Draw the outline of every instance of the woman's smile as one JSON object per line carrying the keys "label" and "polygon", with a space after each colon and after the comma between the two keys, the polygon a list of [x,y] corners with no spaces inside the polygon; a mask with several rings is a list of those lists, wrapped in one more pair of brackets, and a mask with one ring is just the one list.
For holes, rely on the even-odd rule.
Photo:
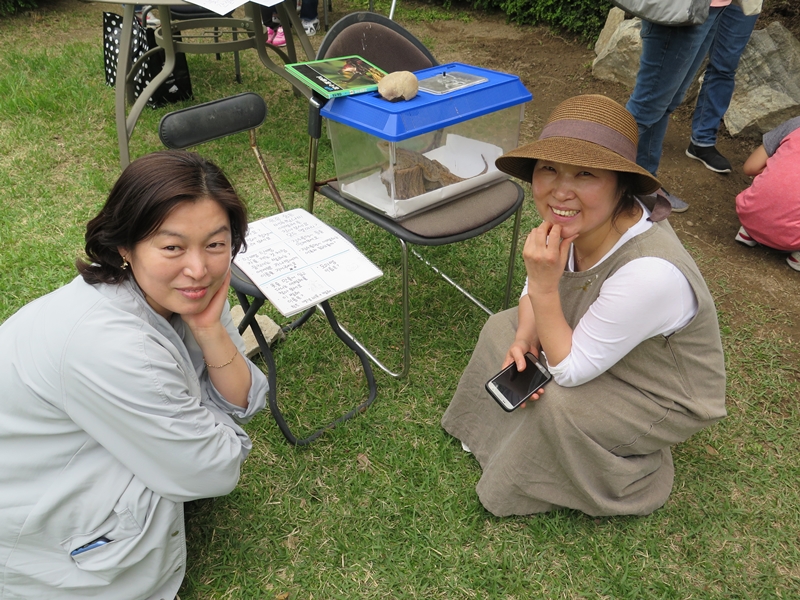
{"label": "woman's smile", "polygon": [[617,187],[617,176],[615,172],[603,169],[583,167],[543,160],[538,160],[533,170],[532,185],[534,201],[542,219],[562,226],[561,236],[565,238],[580,234],[581,243],[599,233],[600,238],[605,237],[605,232],[610,226],[614,209],[619,198]]}
{"label": "woman's smile", "polygon": [[187,299],[194,300],[202,299],[206,294],[208,290],[208,287],[198,287],[194,288],[177,288],[180,293],[187,297]]}
{"label": "woman's smile", "polygon": [[577,210],[560,209],[551,206],[550,209],[556,216],[561,217],[570,218],[575,216],[581,211]]}

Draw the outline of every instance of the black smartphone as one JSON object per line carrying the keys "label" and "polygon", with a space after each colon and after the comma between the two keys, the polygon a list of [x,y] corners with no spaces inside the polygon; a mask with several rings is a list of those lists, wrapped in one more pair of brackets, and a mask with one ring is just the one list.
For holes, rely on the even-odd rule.
{"label": "black smartphone", "polygon": [[551,380],[552,376],[545,366],[530,353],[525,353],[526,369],[520,373],[514,362],[487,382],[485,386],[487,391],[498,403],[505,410],[509,412],[515,409]]}

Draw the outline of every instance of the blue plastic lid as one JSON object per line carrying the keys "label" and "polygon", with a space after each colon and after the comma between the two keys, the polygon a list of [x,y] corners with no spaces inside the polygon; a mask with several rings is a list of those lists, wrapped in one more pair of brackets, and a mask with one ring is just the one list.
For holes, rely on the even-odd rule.
{"label": "blue plastic lid", "polygon": [[344,124],[392,142],[400,141],[530,101],[533,97],[517,76],[454,62],[414,72],[419,80],[454,71],[485,77],[487,81],[440,95],[429,93],[422,90],[410,101],[390,102],[385,100],[376,92],[367,93],[330,99],[321,110],[322,117]]}

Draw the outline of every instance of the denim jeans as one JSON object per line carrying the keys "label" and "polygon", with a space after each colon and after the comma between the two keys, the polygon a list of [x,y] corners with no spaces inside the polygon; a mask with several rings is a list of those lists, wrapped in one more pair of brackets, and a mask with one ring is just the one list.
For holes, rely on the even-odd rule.
{"label": "denim jeans", "polygon": [[670,116],[683,100],[685,93],[698,70],[714,38],[719,17],[726,7],[711,7],[708,18],[703,24],[692,26],[663,26],[643,20],[641,29],[642,51],[635,87],[626,106],[638,124],[639,139],[637,151],[637,164],[656,175],[662,152],[662,146]]}
{"label": "denim jeans", "polygon": [[718,20],[718,27],[709,50],[709,62],[693,116],[691,142],[698,146],[707,147],[715,145],[721,120],[729,106],[734,89],[735,77],[740,57],[748,42],[759,15],[745,16],[739,6],[731,4],[725,8]]}

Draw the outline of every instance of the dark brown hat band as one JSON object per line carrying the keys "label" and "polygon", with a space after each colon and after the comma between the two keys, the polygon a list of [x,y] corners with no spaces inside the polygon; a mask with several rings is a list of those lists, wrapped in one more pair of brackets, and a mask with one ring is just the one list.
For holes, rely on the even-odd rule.
{"label": "dark brown hat band", "polygon": [[544,127],[539,138],[541,140],[553,137],[563,137],[577,139],[597,144],[620,155],[631,162],[636,162],[636,144],[626,136],[615,130],[605,125],[585,120],[569,119],[559,119],[548,124]]}

